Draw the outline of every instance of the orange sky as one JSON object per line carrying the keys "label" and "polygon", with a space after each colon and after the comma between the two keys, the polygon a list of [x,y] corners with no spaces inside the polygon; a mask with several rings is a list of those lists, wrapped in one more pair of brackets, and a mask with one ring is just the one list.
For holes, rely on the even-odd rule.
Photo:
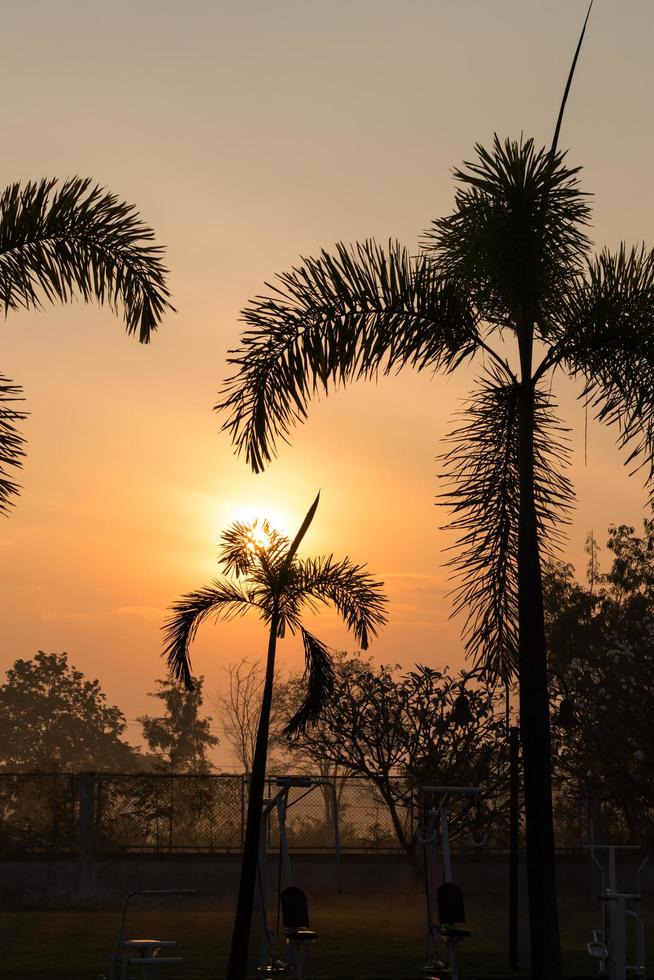
{"label": "orange sky", "polygon": [[[389,628],[371,651],[380,661],[462,664],[457,626],[449,621],[442,535],[434,502],[439,442],[475,375],[474,367],[447,381],[409,374],[353,388],[317,405],[268,473],[254,478],[234,456],[211,408],[225,370],[225,352],[238,341],[238,309],[276,272],[338,239],[396,236],[414,248],[429,220],[452,209],[451,167],[470,157],[474,141],[523,132],[548,142],[586,1],[376,0],[198,2],[147,0],[102,4],[33,0],[3,10],[3,180],[88,174],[137,206],[166,245],[177,316],[169,317],[149,348],[138,347],[109,312],[78,306],[10,317],[2,327],[0,369],[26,388],[29,450],[18,507],[0,526],[1,667],[41,649],[68,651],[73,662],[100,682],[131,719],[149,708],[147,692],[161,673],[159,628],[169,601],[213,576],[218,532],[235,518],[260,510],[296,525],[319,488],[323,499],[305,548],[363,560],[386,581],[392,604]],[[585,165],[584,186],[596,194],[593,236],[599,244],[653,239],[651,56],[654,9],[648,1],[596,4],[561,138],[573,162]],[[640,479],[628,481],[610,433],[590,424],[587,467],[577,450],[573,471],[579,500],[566,557],[581,564],[583,538],[592,526],[602,540],[609,522],[640,521],[644,500]],[[250,621],[203,629],[193,654],[211,697],[221,683],[221,664],[262,652],[261,629]],[[569,385],[558,390],[578,450],[584,416]],[[323,615],[318,634],[337,647],[352,648],[345,631]],[[298,665],[298,650],[288,645],[288,662]]]}

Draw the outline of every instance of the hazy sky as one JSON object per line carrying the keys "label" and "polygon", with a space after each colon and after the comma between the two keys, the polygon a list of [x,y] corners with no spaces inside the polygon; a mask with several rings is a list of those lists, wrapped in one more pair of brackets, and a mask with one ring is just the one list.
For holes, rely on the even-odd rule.
{"label": "hazy sky", "polygon": [[[385,581],[392,601],[390,627],[370,651],[382,662],[462,665],[457,624],[449,621],[443,535],[434,503],[439,443],[479,369],[471,366],[449,381],[411,373],[350,389],[315,405],[308,420],[265,475],[255,477],[234,456],[212,407],[225,372],[225,352],[239,340],[239,309],[276,273],[337,240],[398,237],[413,249],[431,219],[452,210],[451,167],[472,156],[474,142],[523,133],[548,143],[586,0],[267,0],[224,2],[26,0],[3,5],[2,112],[2,181],[87,174],[136,205],[167,249],[176,314],[167,319],[149,347],[139,347],[108,312],[80,305],[11,316],[1,327],[0,370],[25,387],[29,454],[21,479],[24,491],[11,517],[0,524],[0,667],[41,650],[67,650],[74,664],[99,680],[130,719],[150,708],[146,694],[161,673],[159,628],[169,602],[213,576],[218,532],[234,519],[261,512],[294,529],[319,487],[323,499],[305,548],[365,560]],[[584,187],[595,194],[593,236],[598,245],[644,240],[654,245],[651,110],[654,7],[649,0],[596,1],[561,137],[573,163],[584,165]],[[587,466],[583,457],[583,414],[571,385],[556,389],[573,435],[578,503],[565,557],[583,567],[583,540],[592,527],[602,541],[609,522],[640,522],[645,501],[640,478],[628,480],[611,433],[589,424]],[[194,668],[206,675],[208,696],[220,686],[223,663],[263,653],[264,637],[256,621],[202,628],[194,653]],[[352,650],[352,641],[330,615],[314,627],[329,644]],[[297,667],[300,650],[288,641],[281,656]]]}

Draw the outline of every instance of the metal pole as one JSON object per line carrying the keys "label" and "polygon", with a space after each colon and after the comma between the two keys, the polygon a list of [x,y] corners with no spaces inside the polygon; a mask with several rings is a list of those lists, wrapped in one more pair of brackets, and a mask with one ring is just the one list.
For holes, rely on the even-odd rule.
{"label": "metal pole", "polygon": [[78,893],[87,901],[92,893],[93,885],[93,874],[94,840],[96,813],[96,790],[97,776],[96,772],[82,772],[79,776],[79,830],[78,853]]}
{"label": "metal pole", "polygon": [[286,813],[288,802],[288,796],[289,788],[287,787],[279,793],[276,798],[278,818],[278,825],[280,841],[280,846],[282,858],[282,867],[284,882],[284,888],[292,886],[293,882],[292,871],[286,829]]}
{"label": "metal pole", "polygon": [[260,967],[263,968],[268,964],[271,952],[267,919],[267,885],[268,881],[267,852],[267,823],[269,811],[267,807],[269,801],[264,801],[258,846],[258,865],[259,887],[258,902],[261,914],[260,927]]}
{"label": "metal pole", "polygon": [[332,797],[332,808],[336,862],[336,868],[337,888],[339,895],[343,890],[340,842],[339,811],[339,803],[336,786],[335,778],[329,785]]}
{"label": "metal pole", "polygon": [[509,732],[510,799],[509,804],[509,965],[511,969],[518,969],[518,918],[519,906],[518,845],[519,823],[519,728],[511,725]]}
{"label": "metal pole", "polygon": [[443,874],[443,880],[446,882],[452,882],[452,877],[451,856],[449,838],[448,813],[446,806],[443,804],[440,808],[441,838],[442,846]]}

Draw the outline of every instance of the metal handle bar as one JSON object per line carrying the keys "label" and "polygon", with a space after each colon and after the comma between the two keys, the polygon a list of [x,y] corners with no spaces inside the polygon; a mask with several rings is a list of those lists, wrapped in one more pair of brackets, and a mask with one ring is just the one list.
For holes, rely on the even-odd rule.
{"label": "metal handle bar", "polygon": [[476,787],[439,786],[423,786],[422,789],[423,794],[430,793],[435,793],[448,795],[450,794],[476,796],[481,794],[480,788]]}
{"label": "metal handle bar", "polygon": [[135,895],[150,896],[173,895],[196,894],[198,889],[156,889],[154,890],[140,890],[131,892],[130,897]]}

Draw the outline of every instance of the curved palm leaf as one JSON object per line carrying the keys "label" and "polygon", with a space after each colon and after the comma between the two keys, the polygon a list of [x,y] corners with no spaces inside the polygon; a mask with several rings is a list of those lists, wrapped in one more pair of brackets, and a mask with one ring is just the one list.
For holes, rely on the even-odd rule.
{"label": "curved palm leaf", "polygon": [[[445,527],[458,531],[460,536],[449,564],[459,584],[454,592],[453,613],[464,616],[463,636],[467,652],[489,672],[508,679],[516,667],[518,632],[518,588],[517,571],[519,492],[517,384],[507,385],[498,374],[489,372],[480,382],[463,415],[463,422],[448,438],[451,449],[441,456],[449,488],[441,497],[440,503],[452,510],[454,517]],[[553,413],[554,405],[549,395],[542,391],[536,393],[534,444],[534,488],[541,543],[546,554],[559,544],[560,523],[566,522],[574,497],[573,485],[560,470],[568,464],[569,449],[560,437],[566,431]]]}
{"label": "curved palm leaf", "polygon": [[284,733],[289,739],[303,735],[308,726],[317,722],[334,689],[335,673],[333,657],[328,647],[301,626],[305,655],[305,666],[304,679],[307,684],[307,691],[303,702],[284,728]]}
{"label": "curved palm leaf", "polygon": [[261,608],[259,595],[252,591],[247,591],[238,583],[226,581],[214,581],[212,584],[182,597],[173,604],[170,617],[163,626],[164,636],[164,648],[162,654],[166,659],[171,673],[190,690],[193,686],[191,671],[190,646],[200,625],[209,617],[226,620],[245,614],[248,609],[255,607]]}
{"label": "curved palm leaf", "polygon": [[18,495],[20,488],[10,477],[10,468],[20,468],[25,454],[25,439],[14,424],[27,418],[25,413],[17,411],[14,406],[16,402],[23,401],[22,389],[0,373],[0,513],[6,514],[13,503],[12,498]]}
{"label": "curved palm leaf", "polygon": [[0,197],[0,302],[6,311],[40,306],[42,300],[67,302],[77,292],[85,302],[94,299],[115,311],[122,310],[128,334],[137,334],[140,342],[147,343],[166,310],[172,310],[166,283],[167,271],[162,262],[163,249],[153,244],[154,232],[140,220],[134,208],[89,180],[76,177],[60,183],[53,180],[10,185]]}
{"label": "curved palm leaf", "polygon": [[348,628],[352,632],[362,649],[368,649],[370,636],[377,636],[378,629],[386,623],[386,610],[387,601],[381,590],[383,583],[375,580],[368,572],[364,571],[365,566],[353,564],[348,557],[336,563],[332,556],[298,561],[293,583],[289,589],[289,598],[294,602],[315,604],[315,602],[332,603]]}
{"label": "curved palm leaf", "polygon": [[275,456],[277,439],[285,439],[291,427],[306,417],[308,402],[317,391],[410,364],[419,370],[425,367],[450,370],[475,351],[478,339],[476,323],[467,303],[442,277],[437,277],[425,255],[414,259],[399,244],[390,242],[386,251],[371,240],[349,248],[339,243],[334,255],[323,251],[318,259],[306,259],[303,266],[279,277],[271,295],[259,297],[242,312],[247,327],[238,350],[232,351],[228,360],[237,370],[227,381],[216,409],[231,413],[223,426],[257,473]]}
{"label": "curved palm leaf", "polygon": [[594,408],[598,419],[618,427],[618,445],[629,450],[627,463],[635,463],[634,470],[646,467],[646,482],[651,486],[654,479],[654,252],[641,247],[628,250],[623,245],[617,253],[603,252],[588,264],[586,274],[577,276],[572,286],[561,297],[553,313],[556,341],[548,364],[564,363],[572,377],[583,377],[585,384],[580,397]]}

